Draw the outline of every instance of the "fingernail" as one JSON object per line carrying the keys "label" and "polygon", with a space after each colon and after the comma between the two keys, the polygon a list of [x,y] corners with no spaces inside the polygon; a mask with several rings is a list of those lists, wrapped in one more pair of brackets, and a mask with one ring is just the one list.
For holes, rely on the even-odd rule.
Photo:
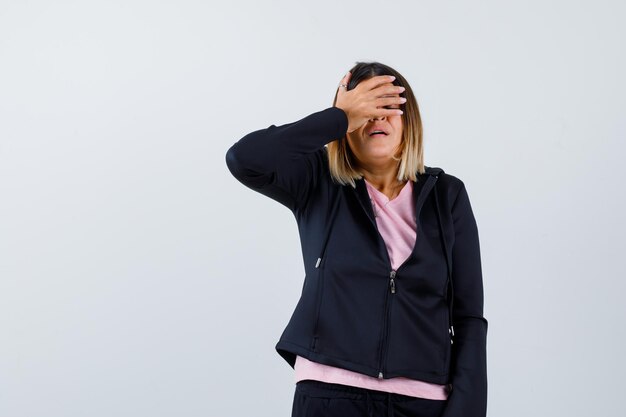
{"label": "fingernail", "polygon": [[389,76],[390,80],[391,81],[395,80],[395,76]]}

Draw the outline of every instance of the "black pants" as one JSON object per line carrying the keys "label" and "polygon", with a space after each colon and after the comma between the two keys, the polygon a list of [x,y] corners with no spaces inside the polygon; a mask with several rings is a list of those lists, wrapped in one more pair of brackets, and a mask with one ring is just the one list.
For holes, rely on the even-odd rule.
{"label": "black pants", "polygon": [[314,380],[302,380],[296,383],[291,417],[439,417],[443,412],[448,400],[437,400],[415,397],[351,386]]}

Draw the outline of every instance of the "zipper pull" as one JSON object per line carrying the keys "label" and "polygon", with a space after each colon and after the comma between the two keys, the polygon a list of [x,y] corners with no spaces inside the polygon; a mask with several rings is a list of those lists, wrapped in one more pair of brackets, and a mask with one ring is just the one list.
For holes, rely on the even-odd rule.
{"label": "zipper pull", "polygon": [[379,372],[378,379],[383,379],[383,373],[381,372]]}
{"label": "zipper pull", "polygon": [[394,277],[395,279],[396,271],[394,270],[392,270],[390,274],[390,283],[391,293],[394,293],[394,295],[396,291],[395,282]]}

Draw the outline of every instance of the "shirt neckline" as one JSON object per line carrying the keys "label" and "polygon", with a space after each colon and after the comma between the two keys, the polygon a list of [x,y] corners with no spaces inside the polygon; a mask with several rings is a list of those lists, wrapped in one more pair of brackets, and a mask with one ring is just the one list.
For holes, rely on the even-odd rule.
{"label": "shirt neckline", "polygon": [[368,189],[372,191],[374,195],[371,196],[381,205],[385,206],[389,204],[393,204],[398,200],[402,200],[402,198],[407,191],[406,190],[410,188],[412,180],[408,180],[398,194],[391,200],[382,192],[377,189],[370,183],[364,178],[364,182],[366,183]]}

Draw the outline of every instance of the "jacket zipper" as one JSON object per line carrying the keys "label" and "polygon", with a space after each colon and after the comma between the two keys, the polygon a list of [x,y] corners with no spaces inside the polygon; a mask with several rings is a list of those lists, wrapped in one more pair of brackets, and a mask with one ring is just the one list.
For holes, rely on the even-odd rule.
{"label": "jacket zipper", "polygon": [[[383,251],[385,254],[390,271],[388,289],[385,296],[385,315],[383,319],[383,327],[381,341],[379,344],[378,379],[383,379],[385,370],[383,366],[383,358],[386,358],[386,354],[388,342],[388,326],[390,306],[392,300],[389,300],[389,296],[396,294],[396,285],[397,271],[403,267],[413,254],[417,242],[416,241],[409,257],[397,268],[393,270],[391,260],[387,251],[385,243],[376,223],[374,221],[374,225],[378,233],[379,241],[383,243]],[[434,180],[433,185],[430,189],[425,190],[421,189],[427,193],[424,197],[423,205],[430,192],[434,187]],[[417,211],[416,213],[416,222],[417,220]]]}
{"label": "jacket zipper", "polygon": [[[393,298],[390,299],[397,291],[396,285],[397,273],[407,262],[413,253],[413,250],[410,256],[400,265],[395,270],[391,266],[391,261],[387,253],[388,263],[390,267],[388,290],[386,291],[385,308],[385,314],[383,322],[383,333],[380,344],[379,355],[379,367],[378,379],[383,379],[385,369],[383,367],[384,358],[386,361],[386,356],[388,344],[388,332],[389,324],[388,326],[390,307]],[[381,240],[383,240],[382,235],[379,234]],[[385,251],[386,253],[386,246]]]}
{"label": "jacket zipper", "polygon": [[396,271],[394,270],[392,270],[390,274],[390,290],[392,294],[395,294],[395,277]]}
{"label": "jacket zipper", "polygon": [[[381,379],[383,378],[383,365],[382,367],[383,360],[386,356],[388,337],[388,325],[390,308],[387,306],[390,304],[389,295],[390,294],[386,294],[385,307],[385,315],[383,323],[383,335],[381,339],[379,353],[379,371],[378,378]],[[391,269],[390,273],[389,282],[389,291],[392,295],[396,293],[395,279],[397,270]]]}

